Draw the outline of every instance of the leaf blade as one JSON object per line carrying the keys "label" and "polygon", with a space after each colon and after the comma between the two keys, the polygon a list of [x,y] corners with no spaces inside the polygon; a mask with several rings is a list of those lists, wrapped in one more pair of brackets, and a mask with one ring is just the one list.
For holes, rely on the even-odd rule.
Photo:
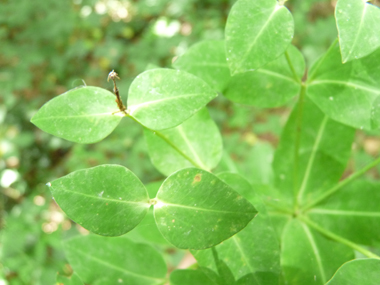
{"label": "leaf blade", "polygon": [[170,276],[170,284],[175,285],[190,285],[195,284],[214,285],[218,285],[221,283],[215,283],[215,278],[217,281],[218,277],[213,271],[209,270],[207,274],[211,274],[213,278],[211,278],[205,274],[202,270],[203,268],[200,269],[195,270],[185,269],[178,269],[173,271]]}
{"label": "leaf blade", "polygon": [[236,75],[232,77],[224,93],[225,96],[233,102],[261,107],[276,107],[283,104],[298,94],[301,88],[300,81],[305,69],[305,63],[302,55],[294,46],[290,45],[287,50],[288,55],[293,65],[294,70],[297,74],[298,82],[294,77],[293,71],[289,65],[287,58],[285,54],[254,71],[251,71]]}
{"label": "leaf blade", "polygon": [[[238,174],[225,172],[218,176],[242,195],[255,205],[259,212],[258,216],[253,219],[244,229],[229,239],[214,247],[221,261],[225,263],[230,269],[236,280],[239,280],[240,284],[258,284],[262,285],[271,284],[278,284],[281,275],[280,260],[280,245],[270,219],[261,200],[248,182]],[[211,249],[197,251],[191,251],[201,266],[206,266],[212,270],[216,270],[216,266]]]}
{"label": "leaf blade", "polygon": [[163,130],[158,132],[152,132],[146,129],[144,131],[150,157],[154,166],[162,173],[167,176],[176,171],[182,168],[195,166],[206,170],[210,170],[216,166],[221,159],[222,151],[222,139],[219,131],[216,125],[209,115],[207,109],[203,109],[180,125],[172,129]]}
{"label": "leaf blade", "polygon": [[[72,238],[65,242],[64,246],[65,252],[70,264],[82,279],[86,283],[92,284],[100,279],[106,284],[116,284],[120,283],[129,284],[161,284],[164,280],[166,272],[166,265],[161,255],[153,248],[146,244],[135,243],[125,238],[108,238],[92,235],[86,236],[79,236]],[[120,252],[127,252],[127,255],[120,254]],[[151,270],[144,270],[148,265]]]}
{"label": "leaf blade", "polygon": [[[278,189],[277,193],[283,203],[288,206],[293,204],[295,197],[298,205],[302,205],[312,200],[339,181],[340,178],[345,168],[351,152],[351,144],[354,138],[355,130],[330,119],[321,112],[309,99],[305,98],[305,101],[300,105],[298,104],[290,116],[286,125],[283,130],[278,148],[277,148],[273,162],[273,166],[275,173],[275,185]],[[296,155],[297,139],[299,143]]]}
{"label": "leaf blade", "polygon": [[61,138],[78,143],[93,143],[101,140],[110,134],[114,130],[121,120],[121,116],[115,114],[119,111],[115,102],[115,95],[105,89],[89,86],[71,90],[54,98],[41,107],[41,109],[32,117],[31,122],[44,131]]}
{"label": "leaf blade", "polygon": [[284,6],[280,6],[277,1],[273,0],[267,1],[259,1],[239,0],[233,6],[228,17],[226,27],[226,51],[228,62],[232,75],[250,70],[256,69],[262,66],[278,57],[285,51],[293,36],[294,28],[294,22],[291,14]]}
{"label": "leaf blade", "polygon": [[114,236],[121,235],[133,229],[145,216],[149,207],[149,198],[146,189],[136,176],[130,171],[124,167],[117,165],[102,165],[92,168],[75,171],[48,184],[55,200],[64,212],[74,221],[91,231],[100,235]]}
{"label": "leaf blade", "polygon": [[339,50],[339,46],[335,43],[330,47],[329,51],[318,60],[312,67],[310,71],[311,76],[307,83],[307,96],[325,113],[331,118],[344,124],[357,128],[370,130],[377,126],[372,123],[379,119],[373,116],[377,108],[376,101],[380,94],[380,80],[377,75],[380,71],[380,48],[369,55],[358,60],[352,61],[342,64]]}
{"label": "leaf blade", "polygon": [[[337,268],[344,262],[353,258],[353,251],[345,246],[328,240],[312,230],[306,225],[294,218],[286,225],[282,236],[281,245],[281,263],[284,273],[286,281],[290,284],[298,285],[305,284],[324,284],[334,273]],[[330,254],[332,250],[335,254]]]}
{"label": "leaf blade", "polygon": [[379,183],[370,181],[360,180],[351,183],[322,203],[309,210],[308,215],[311,219],[328,230],[335,233],[356,243],[366,245],[376,245],[380,240],[380,231],[377,225],[380,223],[380,207],[377,202],[380,198],[379,190]]}
{"label": "leaf blade", "polygon": [[192,46],[172,64],[174,68],[186,71],[201,78],[217,91],[222,93],[230,78],[230,73],[225,54],[225,45],[224,41],[213,41],[209,40],[200,42]]}
{"label": "leaf blade", "polygon": [[333,276],[325,285],[353,285],[357,284],[368,285],[376,284],[380,278],[380,259],[357,259],[355,260],[349,261],[342,265]]}
{"label": "leaf blade", "polygon": [[366,1],[358,0],[338,0],[335,10],[335,15],[339,36],[339,41],[340,45],[342,62],[344,63],[354,59],[361,58],[371,53],[375,50],[380,47],[380,40],[378,36],[378,30],[376,27],[380,21],[380,9]]}
{"label": "leaf blade", "polygon": [[204,81],[197,77],[184,71],[167,69],[152,69],[144,72],[135,78],[130,87],[129,92],[127,113],[143,125],[150,129],[159,130],[171,128],[176,126],[186,120],[202,108],[217,95]]}
{"label": "leaf blade", "polygon": [[185,249],[189,248],[194,249],[202,249],[210,247],[227,239],[239,231],[247,225],[249,221],[253,219],[257,212],[251,204],[231,188],[209,172],[193,168],[188,168],[177,171],[166,179],[162,185],[156,197],[157,203],[154,207],[154,214],[157,225],[160,231],[167,240],[179,248]]}

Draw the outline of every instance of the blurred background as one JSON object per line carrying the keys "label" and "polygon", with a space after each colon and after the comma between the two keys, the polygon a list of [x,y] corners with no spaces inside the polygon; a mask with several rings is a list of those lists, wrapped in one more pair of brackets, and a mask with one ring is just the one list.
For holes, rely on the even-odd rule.
{"label": "blurred background", "polygon": [[[45,102],[62,93],[84,83],[112,90],[112,84],[107,82],[107,75],[113,69],[118,72],[121,79],[118,84],[121,94],[125,99],[132,80],[150,64],[162,67],[170,67],[173,60],[182,54],[193,44],[204,39],[223,39],[226,19],[234,0],[60,0],[0,0],[0,228],[1,232],[0,251],[0,284],[53,284],[57,271],[70,275],[70,270],[61,247],[61,238],[75,231],[84,231],[65,217],[53,200],[45,184],[72,171],[107,163],[120,164],[130,169],[146,184],[165,179],[150,162],[141,127],[132,121],[125,119],[110,136],[101,142],[89,145],[74,144],[42,132],[30,123],[30,118]],[[210,113],[217,123],[223,136],[225,153],[216,172],[227,170],[239,172],[251,181],[260,182],[270,173],[270,162],[282,128],[294,102],[277,109],[261,109],[231,103],[221,95],[209,104]],[[337,35],[333,14],[336,1],[289,0],[286,5],[293,13],[295,20],[295,36],[293,42],[304,54],[308,66],[329,47]],[[359,131],[353,149],[353,158],[347,169],[347,175],[368,163],[378,154],[380,147],[378,134]],[[163,248],[170,270],[176,267],[184,256],[166,244]],[[378,169],[366,174],[373,179],[378,178]]]}

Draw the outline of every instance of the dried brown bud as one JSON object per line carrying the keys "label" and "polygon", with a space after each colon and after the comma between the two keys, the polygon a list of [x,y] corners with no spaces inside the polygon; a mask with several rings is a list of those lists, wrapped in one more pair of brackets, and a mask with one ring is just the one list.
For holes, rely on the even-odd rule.
{"label": "dried brown bud", "polygon": [[121,79],[118,77],[118,75],[113,69],[108,75],[107,81],[109,81],[109,79],[113,80],[114,81],[117,77],[117,79]]}

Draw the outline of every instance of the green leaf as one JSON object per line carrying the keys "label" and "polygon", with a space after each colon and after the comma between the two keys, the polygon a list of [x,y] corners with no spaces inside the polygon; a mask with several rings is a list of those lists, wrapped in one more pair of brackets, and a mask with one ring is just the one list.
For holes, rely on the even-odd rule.
{"label": "green leaf", "polygon": [[342,64],[339,51],[339,47],[336,42],[326,54],[321,57],[312,67],[310,71],[310,75],[307,86],[307,94],[323,112],[333,119],[340,122],[357,128],[370,130],[372,127],[372,121],[380,119],[373,117],[374,108],[378,108],[374,104],[380,93],[380,78],[378,75],[380,72],[380,48],[368,56],[361,59]]}
{"label": "green leaf", "polygon": [[88,86],[74,89],[54,98],[42,106],[40,110],[32,117],[31,122],[44,131],[55,136],[71,141],[79,143],[95,143],[107,137],[116,127],[119,123],[121,119],[120,113],[115,102],[115,95],[107,90],[101,88]]}
{"label": "green leaf", "polygon": [[335,233],[352,241],[359,244],[374,245],[380,241],[380,229],[378,225],[380,224],[380,191],[380,183],[369,181],[362,181],[355,181],[349,184],[336,193],[323,203],[308,211],[308,216],[317,223],[330,231]]}
{"label": "green leaf", "polygon": [[217,177],[230,186],[237,192],[250,202],[253,204],[255,204],[257,194],[255,194],[250,183],[244,178],[239,174],[230,172],[224,172],[217,174]]}
{"label": "green leaf", "polygon": [[211,249],[215,263],[217,270],[217,272],[221,280],[220,281],[222,282],[218,282],[222,285],[226,285],[233,284],[235,283],[235,279],[230,269],[226,264],[224,261],[219,259],[218,254],[214,246]]}
{"label": "green leaf", "polygon": [[218,128],[209,115],[207,109],[203,109],[180,125],[174,128],[155,132],[145,129],[144,132],[148,147],[150,157],[154,166],[162,173],[167,176],[177,170],[188,167],[195,166],[209,171],[217,165],[221,158],[222,154],[222,139]]}
{"label": "green leaf", "polygon": [[127,112],[135,119],[143,125],[154,130],[160,130],[174,127],[185,121],[202,108],[217,95],[204,81],[197,77],[184,71],[167,69],[154,69],[143,72],[135,78],[130,87],[128,101],[128,108]]}
{"label": "green leaf", "polygon": [[372,106],[371,117],[371,125],[372,129],[380,129],[380,96],[378,96],[374,101]]}
{"label": "green leaf", "polygon": [[244,228],[254,217],[257,213],[256,209],[249,202],[214,175],[206,171],[193,168],[188,168],[176,172],[167,178],[162,185],[157,195],[157,203],[154,207],[154,213],[157,225],[160,231],[167,240],[178,248],[185,249],[203,249],[211,247],[229,238]]}
{"label": "green leaf", "polygon": [[380,19],[380,9],[367,1],[359,0],[338,0],[335,10],[335,17],[338,30],[342,61],[344,63],[351,60],[363,57],[371,53],[375,50],[380,47],[379,27]]}
{"label": "green leaf", "polygon": [[[293,196],[297,199],[298,206],[309,202],[339,181],[349,159],[351,150],[351,145],[355,134],[355,130],[330,119],[321,112],[309,99],[306,98],[302,104],[295,107],[282,133],[279,145],[276,151],[273,163],[273,167],[275,172],[275,184],[278,190],[278,194],[276,198],[281,200],[283,204],[289,204],[293,203]],[[297,148],[297,156],[294,155]]]}
{"label": "green leaf", "polygon": [[109,238],[91,235],[79,236],[72,238],[65,242],[64,246],[66,255],[73,269],[74,269],[86,284],[92,284],[102,278],[103,284],[135,284],[133,285],[163,284],[166,273],[166,265],[161,255],[152,247],[146,244],[135,243],[125,238]]}
{"label": "green leaf", "polygon": [[211,86],[215,91],[222,92],[228,83],[230,76],[230,71],[226,59],[224,41],[215,41],[209,40],[207,41],[203,41],[196,44],[191,47],[172,64],[174,68],[186,71],[201,78]]}
{"label": "green leaf", "polygon": [[[240,189],[242,195],[249,195],[256,208],[259,209],[259,214],[241,231],[229,239],[220,244],[215,247],[219,258],[222,261],[230,268],[235,278],[240,280],[241,284],[256,284],[260,285],[273,284],[277,284],[281,273],[280,262],[280,248],[278,240],[270,219],[261,200],[249,185],[247,181],[237,174],[229,173],[223,173],[218,176],[236,190]],[[192,253],[200,265],[216,270],[215,260],[211,249],[197,251],[192,251]]]}
{"label": "green leaf", "polygon": [[281,263],[287,284],[297,285],[314,284],[325,284],[327,280],[331,277],[340,265],[354,257],[353,251],[349,248],[341,244],[329,240],[310,229],[308,226],[296,219],[292,219],[285,228],[282,236],[281,247]]}
{"label": "green leaf", "polygon": [[330,281],[325,285],[373,285],[378,283],[380,279],[380,259],[358,259],[347,262],[341,266]]}
{"label": "green leaf", "polygon": [[[217,276],[215,272],[206,268],[200,268],[202,269],[194,270],[187,269],[183,270],[175,270],[171,273],[170,278],[170,284],[173,285],[192,285],[196,284],[209,285],[218,285],[221,283],[217,282],[219,277]],[[207,270],[208,275],[204,273],[204,270]],[[209,274],[213,276],[210,278]]]}
{"label": "green leaf", "polygon": [[285,54],[256,70],[247,72],[233,76],[223,94],[233,102],[261,107],[274,107],[281,106],[290,99],[298,94],[301,88],[300,79],[302,78],[305,68],[305,64],[303,56],[294,46],[290,45]]}
{"label": "green leaf", "polygon": [[56,285],[83,285],[83,283],[82,281],[76,273],[75,272],[69,277],[68,277],[61,275],[57,275]]}
{"label": "green leaf", "polygon": [[131,171],[124,167],[117,165],[102,165],[97,167],[75,171],[48,184],[56,202],[67,215],[71,219],[90,231],[101,235],[112,236],[116,236],[121,235],[133,229],[145,216],[150,205],[148,194],[144,186],[141,182]]}
{"label": "green leaf", "polygon": [[[127,233],[126,237],[132,240],[137,242],[142,241],[148,241],[146,242],[162,245],[171,245],[167,241],[162,235],[158,229],[154,218],[153,211],[153,206],[151,206],[147,214],[141,222],[131,231]],[[150,198],[154,198],[156,195],[163,181],[157,181],[159,182],[150,183],[145,186],[147,190]]]}
{"label": "green leaf", "polygon": [[245,154],[245,163],[237,165],[237,169],[239,170],[239,174],[243,175],[252,185],[263,184],[272,184],[273,178],[273,174],[272,163],[274,150],[272,145],[267,142],[259,141],[254,144],[249,152]]}
{"label": "green leaf", "polygon": [[134,241],[139,242],[145,241],[151,244],[156,244],[160,245],[171,246],[171,245],[162,235],[158,229],[154,218],[153,211],[153,207],[151,207],[147,214],[141,222],[131,231],[126,234],[126,237]]}
{"label": "green leaf", "polygon": [[281,5],[275,0],[259,0],[255,1],[249,0],[240,0],[235,3],[230,12],[227,21],[225,34],[226,38],[226,49],[227,59],[232,75],[243,72],[259,68],[283,54],[289,45],[293,37],[294,29],[294,23],[292,15],[287,8]]}
{"label": "green leaf", "polygon": [[[269,284],[277,284],[280,277],[281,268],[280,267],[280,248],[276,234],[267,214],[260,214],[243,230],[236,235],[216,247],[219,257],[230,268],[236,280],[243,278],[255,280],[256,284],[264,285]],[[194,252],[193,253],[201,266],[215,267],[212,257],[211,249]]]}

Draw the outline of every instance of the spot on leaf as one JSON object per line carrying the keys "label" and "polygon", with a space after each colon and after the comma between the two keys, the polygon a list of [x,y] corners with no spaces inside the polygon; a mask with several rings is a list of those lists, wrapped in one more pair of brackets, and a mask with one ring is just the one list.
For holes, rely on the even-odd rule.
{"label": "spot on leaf", "polygon": [[200,173],[198,174],[196,174],[192,183],[192,185],[193,185],[201,181],[202,177],[202,174]]}

